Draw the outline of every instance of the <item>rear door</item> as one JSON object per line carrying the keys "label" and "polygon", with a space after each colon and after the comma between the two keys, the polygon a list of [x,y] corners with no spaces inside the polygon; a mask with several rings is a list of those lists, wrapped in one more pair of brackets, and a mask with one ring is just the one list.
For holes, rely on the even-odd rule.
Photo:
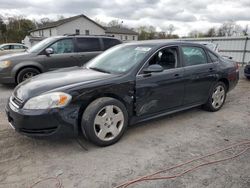
{"label": "rear door", "polygon": [[184,104],[187,105],[206,102],[207,99],[209,95],[210,89],[213,83],[217,80],[216,75],[216,69],[215,64],[210,61],[209,60],[206,51],[202,47],[192,46],[182,46],[181,49],[184,62],[184,76],[186,80],[185,87],[185,89]]}
{"label": "rear door", "polygon": [[76,38],[77,52],[76,57],[78,61],[79,65],[83,65],[90,60],[98,55],[102,52],[101,43],[101,39],[93,37],[94,38],[88,37],[78,37]]}

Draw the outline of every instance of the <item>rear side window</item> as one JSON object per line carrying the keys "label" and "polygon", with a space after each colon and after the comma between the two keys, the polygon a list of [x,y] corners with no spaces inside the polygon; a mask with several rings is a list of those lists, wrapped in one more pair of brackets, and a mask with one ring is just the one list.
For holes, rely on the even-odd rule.
{"label": "rear side window", "polygon": [[22,49],[24,48],[20,45],[15,45],[11,46],[11,49]]}
{"label": "rear side window", "polygon": [[208,51],[208,54],[209,56],[212,61],[213,62],[214,62],[218,61],[218,57],[212,53]]}
{"label": "rear side window", "polygon": [[101,51],[100,43],[98,38],[77,38],[78,51],[81,52],[86,52],[97,51]]}
{"label": "rear side window", "polygon": [[119,40],[113,39],[103,38],[104,47],[104,51],[105,50],[112,47],[121,43]]}
{"label": "rear side window", "polygon": [[207,63],[207,59],[205,51],[202,48],[198,47],[182,47],[183,57],[184,55],[185,66],[191,66],[196,65],[205,64]]}

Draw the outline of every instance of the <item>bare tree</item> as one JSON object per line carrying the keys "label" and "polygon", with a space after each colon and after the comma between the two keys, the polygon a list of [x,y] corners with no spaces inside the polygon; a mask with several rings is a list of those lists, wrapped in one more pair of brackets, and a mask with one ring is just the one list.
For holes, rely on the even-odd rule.
{"label": "bare tree", "polygon": [[246,25],[242,32],[243,32],[243,34],[244,36],[248,36],[248,25]]}
{"label": "bare tree", "polygon": [[166,32],[168,35],[172,35],[175,30],[175,26],[172,24],[171,23],[168,27],[167,25]]}
{"label": "bare tree", "polygon": [[118,19],[114,20],[111,20],[108,24],[109,27],[122,27],[123,21],[119,21]]}

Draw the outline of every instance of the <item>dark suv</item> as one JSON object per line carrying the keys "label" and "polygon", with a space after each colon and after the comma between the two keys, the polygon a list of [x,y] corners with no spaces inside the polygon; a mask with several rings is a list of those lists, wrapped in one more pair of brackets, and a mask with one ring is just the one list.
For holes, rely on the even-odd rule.
{"label": "dark suv", "polygon": [[50,71],[61,68],[76,66],[81,66],[91,59],[99,54],[103,51],[109,48],[118,44],[123,43],[119,40],[111,37],[103,36],[58,36],[56,37],[51,37],[44,40],[35,45],[30,49],[23,53],[7,55],[0,57],[0,83],[19,83],[36,75],[45,72]]}

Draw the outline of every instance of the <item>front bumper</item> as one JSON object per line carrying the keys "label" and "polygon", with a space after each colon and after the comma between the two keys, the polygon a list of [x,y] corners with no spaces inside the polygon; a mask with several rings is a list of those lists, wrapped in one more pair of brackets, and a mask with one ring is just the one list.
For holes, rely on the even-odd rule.
{"label": "front bumper", "polygon": [[18,132],[24,134],[28,136],[49,136],[54,135],[75,136],[78,134],[78,114],[79,108],[75,106],[75,107],[70,106],[66,108],[59,109],[43,110],[26,110],[18,108],[10,99],[6,107],[6,113],[10,124],[12,128],[13,128]]}
{"label": "front bumper", "polygon": [[0,83],[7,84],[15,83],[15,78],[10,76],[10,75],[4,73],[0,73]]}

